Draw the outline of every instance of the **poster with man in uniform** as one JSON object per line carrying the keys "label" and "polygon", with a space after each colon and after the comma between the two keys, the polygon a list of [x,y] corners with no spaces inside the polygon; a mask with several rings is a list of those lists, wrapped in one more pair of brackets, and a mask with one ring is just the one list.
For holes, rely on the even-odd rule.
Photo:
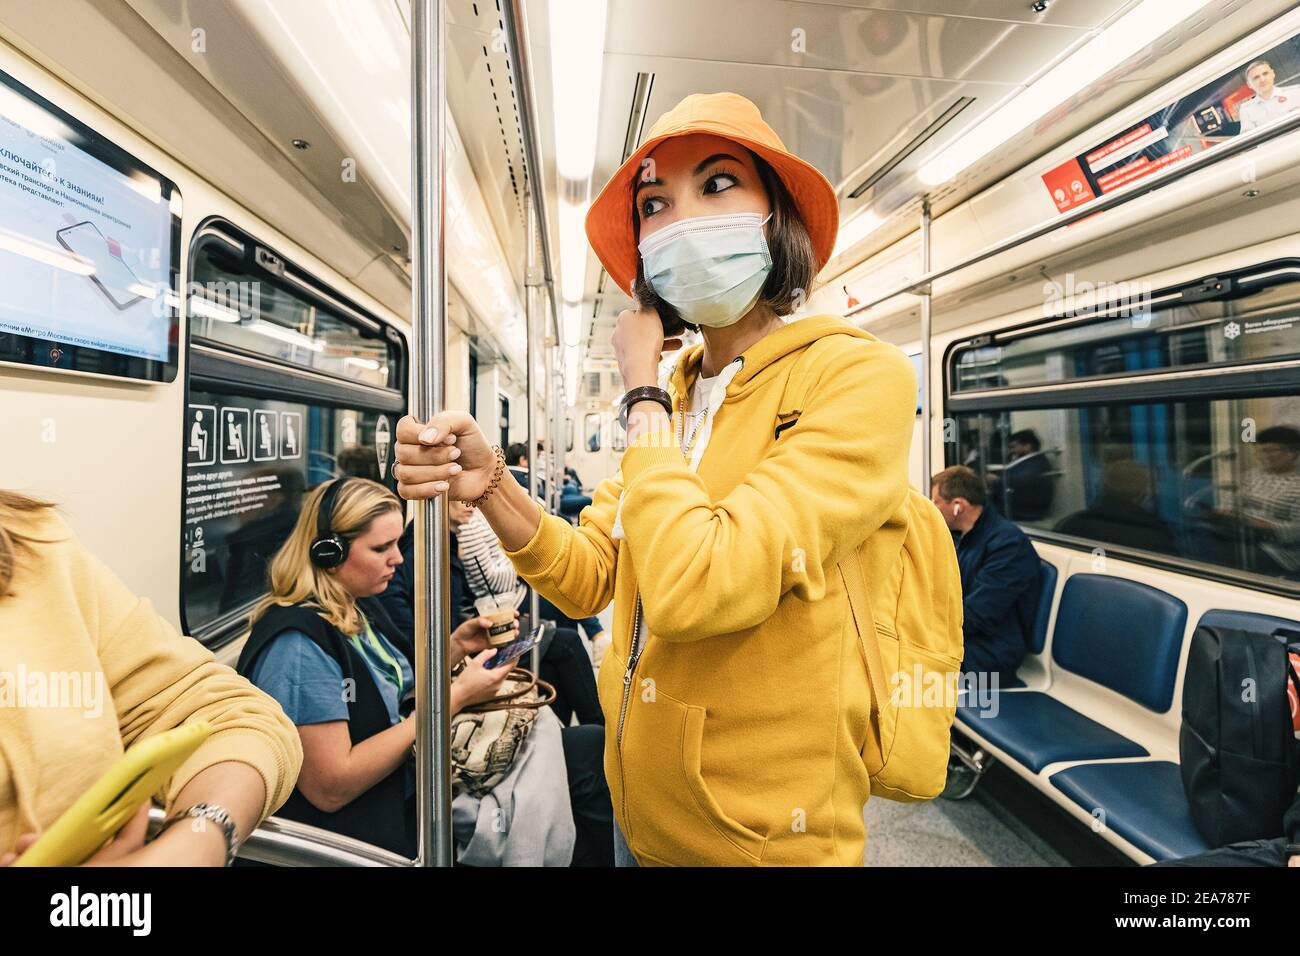
{"label": "poster with man in uniform", "polygon": [[1273,66],[1266,60],[1257,60],[1249,65],[1246,71],[1246,82],[1255,95],[1240,105],[1239,111],[1240,131],[1244,133],[1265,125],[1288,114],[1300,105],[1300,85],[1275,85],[1276,75]]}

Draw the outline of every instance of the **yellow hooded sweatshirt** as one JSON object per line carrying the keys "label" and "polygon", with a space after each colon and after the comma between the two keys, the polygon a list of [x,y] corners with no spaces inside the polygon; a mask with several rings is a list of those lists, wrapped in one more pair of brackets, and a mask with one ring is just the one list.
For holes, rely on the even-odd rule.
{"label": "yellow hooded sweatshirt", "polygon": [[[537,532],[522,549],[508,553],[521,576],[571,618],[592,616],[614,601],[612,644],[597,681],[607,724],[605,767],[616,819],[637,860],[644,865],[861,865],[865,843],[863,813],[870,783],[861,755],[868,729],[870,685],[836,563],[900,510],[908,489],[907,461],[915,414],[916,381],[909,359],[899,350],[833,316],[816,316],[790,322],[747,348],[739,371],[719,378],[726,388],[696,472],[675,444],[679,419],[702,362],[702,344],[683,353],[670,379],[674,433],[645,433],[625,451],[619,474],[601,484],[575,527],[543,512]],[[810,348],[805,408],[782,407],[787,378],[804,348]],[[641,605],[640,656],[628,672],[639,595]]]}
{"label": "yellow hooded sweatshirt", "polygon": [[200,643],[175,631],[146,601],[136,596],[80,542],[54,510],[42,509],[7,522],[8,529],[27,539],[18,545],[10,593],[0,596],[0,855],[12,849],[19,835],[46,830],[135,741],[197,719],[211,723],[214,732],[176,772],[159,798],[170,815],[177,795],[201,771],[223,761],[244,762],[260,773],[265,785],[263,819],[284,803],[291,793],[303,758],[298,734],[275,701],[215,659]]}

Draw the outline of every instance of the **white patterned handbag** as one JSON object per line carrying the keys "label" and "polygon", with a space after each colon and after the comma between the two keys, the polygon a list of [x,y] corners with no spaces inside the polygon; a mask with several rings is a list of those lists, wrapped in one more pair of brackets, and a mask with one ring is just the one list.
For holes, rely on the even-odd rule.
{"label": "white patterned handbag", "polygon": [[[453,794],[467,792],[476,797],[482,797],[497,786],[507,776],[523,742],[531,729],[538,709],[553,703],[557,696],[554,687],[525,668],[515,667],[503,681],[492,700],[467,706],[453,716],[451,724],[451,757],[453,768]],[[452,675],[454,681],[459,672],[459,667]]]}

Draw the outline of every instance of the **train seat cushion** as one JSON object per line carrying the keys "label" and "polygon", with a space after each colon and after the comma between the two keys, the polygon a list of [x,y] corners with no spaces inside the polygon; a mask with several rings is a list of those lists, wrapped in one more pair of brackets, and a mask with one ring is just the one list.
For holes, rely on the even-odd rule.
{"label": "train seat cushion", "polygon": [[1103,763],[1075,766],[1054,774],[1049,778],[1054,786],[1116,834],[1158,861],[1180,858],[1205,852],[1210,849],[1195,827],[1186,798],[1178,764],[1165,761],[1145,761],[1133,763]]}
{"label": "train seat cushion", "polygon": [[990,743],[1035,772],[1052,763],[1070,760],[1093,760],[1149,756],[1148,752],[1137,743],[1072,709],[1046,693],[1026,691],[1010,693],[999,692],[987,708],[981,709],[978,702],[958,706],[957,718]]}
{"label": "train seat cushion", "polygon": [[1167,711],[1171,705],[1187,618],[1187,606],[1179,599],[1157,588],[1114,576],[1094,574],[1074,574],[1065,582],[1054,631],[1052,654],[1054,662],[1066,670],[1103,685],[1158,713]]}

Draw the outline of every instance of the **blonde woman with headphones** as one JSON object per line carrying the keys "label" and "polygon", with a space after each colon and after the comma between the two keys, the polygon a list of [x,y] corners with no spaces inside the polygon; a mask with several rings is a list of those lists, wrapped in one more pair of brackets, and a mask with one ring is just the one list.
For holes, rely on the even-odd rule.
{"label": "blonde woman with headphones", "polygon": [[[402,560],[398,544],[404,527],[402,502],[383,485],[364,478],[339,478],[317,487],[307,497],[294,528],[270,565],[270,592],[252,613],[252,632],[239,659],[238,670],[279,702],[302,738],[303,763],[297,786],[280,812],[282,816],[338,832],[408,856],[415,853],[413,745],[414,652],[410,636],[395,625],[378,600]],[[455,630],[451,644],[452,666],[471,653],[466,669],[451,686],[451,711],[492,697],[510,669],[483,667],[496,651],[488,650],[483,619],[473,617]]]}

